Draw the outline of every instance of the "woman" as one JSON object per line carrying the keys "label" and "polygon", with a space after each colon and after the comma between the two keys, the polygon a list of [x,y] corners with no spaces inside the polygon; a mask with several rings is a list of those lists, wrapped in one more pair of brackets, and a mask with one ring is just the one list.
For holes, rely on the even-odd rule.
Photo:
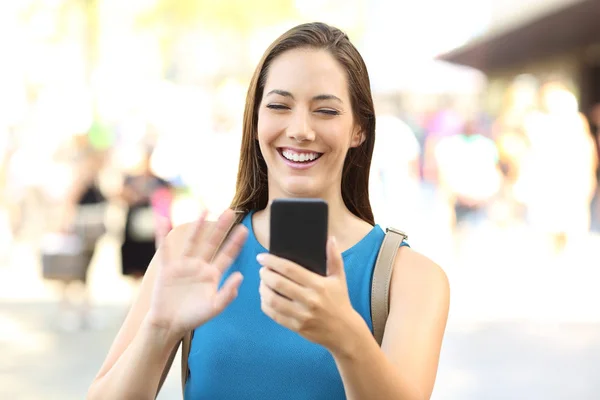
{"label": "woman", "polygon": [[450,207],[454,210],[454,221],[453,228],[456,233],[463,222],[481,220],[482,214],[498,192],[501,184],[501,174],[498,165],[498,153],[496,145],[492,140],[481,134],[477,122],[470,118],[463,126],[462,133],[442,138],[436,148],[436,163],[439,167],[439,181],[448,199]]}
{"label": "woman", "polygon": [[125,225],[124,240],[121,247],[122,267],[123,275],[132,277],[136,279],[143,277],[149,264],[153,257],[156,250],[155,223],[155,213],[161,211],[163,217],[169,218],[168,210],[158,210],[156,206],[158,201],[165,197],[167,201],[160,201],[169,204],[170,193],[169,184],[153,174],[150,164],[151,153],[144,153],[137,170],[125,178],[121,197],[126,203],[128,207]]}
{"label": "woman", "polygon": [[[369,299],[370,273],[385,232],[374,224],[367,191],[370,160],[374,142],[375,120],[368,75],[361,57],[343,32],[318,22],[293,28],[272,44],[256,69],[247,98],[237,190],[231,208],[247,211],[213,261],[209,261],[236,215],[231,209],[225,212],[214,225],[202,218],[196,223],[174,229],[163,242],[143,281],[141,294],[129,314],[89,392],[89,399],[154,398],[161,374],[174,346],[186,332],[195,329],[189,360],[190,371],[185,390],[185,398],[270,399],[425,399],[431,396],[448,312],[449,292],[446,276],[438,266],[404,245],[398,252],[391,285],[390,312],[381,349],[370,331]],[[329,203],[328,277],[312,274],[302,267],[270,255],[264,247],[269,241],[269,201],[283,197],[321,197]],[[296,153],[310,153],[318,159],[305,165],[289,160]]]}
{"label": "woman", "polygon": [[591,220],[591,202],[595,192],[595,174],[597,163],[593,140],[590,134],[588,120],[578,111],[579,107],[575,96],[563,83],[551,81],[542,86],[539,93],[541,108],[528,122],[526,131],[530,147],[521,181],[518,183],[527,196],[526,200],[528,218],[532,225],[547,237],[554,254],[561,254],[573,239],[577,240],[589,232]]}
{"label": "woman", "polygon": [[[56,199],[59,203],[51,216],[50,232],[44,237],[41,250],[43,271],[43,277],[48,280],[53,280],[61,282],[61,327],[67,330],[90,327],[91,322],[91,313],[90,294],[87,284],[88,272],[95,255],[97,244],[106,231],[105,220],[107,201],[100,188],[99,177],[104,164],[104,154],[91,146],[87,134],[75,136],[71,143],[74,148],[69,147],[70,168],[73,174],[64,194]],[[69,290],[72,282],[79,282],[83,284],[80,308],[69,296]]]}
{"label": "woman", "polygon": [[534,113],[537,106],[537,80],[529,75],[521,75],[514,79],[504,95],[503,104],[498,118],[494,123],[492,129],[492,135],[498,150],[499,164],[502,175],[500,195],[495,203],[501,207],[494,207],[496,211],[503,210],[496,217],[500,223],[519,222],[525,218],[525,210],[518,192],[515,194],[515,186],[521,177],[524,162],[529,150],[529,145],[525,131],[527,122]]}

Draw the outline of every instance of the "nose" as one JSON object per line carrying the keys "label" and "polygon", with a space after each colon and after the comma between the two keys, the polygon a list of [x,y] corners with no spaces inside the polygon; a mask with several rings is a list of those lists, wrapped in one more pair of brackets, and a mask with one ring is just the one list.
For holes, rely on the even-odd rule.
{"label": "nose", "polygon": [[298,142],[311,141],[315,141],[315,133],[311,126],[309,112],[305,111],[297,110],[292,117],[290,123],[286,132],[286,136],[291,139],[295,140]]}

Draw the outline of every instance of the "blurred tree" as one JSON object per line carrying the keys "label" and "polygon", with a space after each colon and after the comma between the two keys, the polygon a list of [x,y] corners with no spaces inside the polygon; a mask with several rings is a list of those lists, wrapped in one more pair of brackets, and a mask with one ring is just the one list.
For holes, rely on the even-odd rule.
{"label": "blurred tree", "polygon": [[138,22],[140,27],[154,27],[158,25],[172,29],[185,29],[202,25],[204,29],[219,31],[228,30],[245,34],[249,33],[258,27],[279,23],[287,19],[294,18],[297,14],[294,0],[281,0],[277,1],[267,0],[228,0],[224,1],[206,0],[157,0],[155,6],[140,14]]}
{"label": "blurred tree", "polygon": [[[298,15],[294,0],[282,0],[278,1],[266,0],[228,0],[224,1],[204,0],[156,0],[155,4],[140,12],[136,21],[136,28],[145,31],[151,31],[158,37],[165,62],[166,75],[170,77],[176,77],[178,68],[178,46],[180,51],[186,37],[190,35],[212,35],[230,38],[238,45],[235,51],[238,65],[242,71],[249,62],[250,44],[254,33],[263,28],[284,23],[294,20]],[[214,76],[215,82],[221,81],[219,77]],[[231,52],[231,48],[222,50]]]}
{"label": "blurred tree", "polygon": [[87,68],[86,74],[89,84],[91,85],[92,76],[96,65],[98,53],[99,24],[98,17],[98,0],[79,0],[80,6],[83,10],[85,23],[85,38],[87,54],[86,53],[87,63],[86,62]]}

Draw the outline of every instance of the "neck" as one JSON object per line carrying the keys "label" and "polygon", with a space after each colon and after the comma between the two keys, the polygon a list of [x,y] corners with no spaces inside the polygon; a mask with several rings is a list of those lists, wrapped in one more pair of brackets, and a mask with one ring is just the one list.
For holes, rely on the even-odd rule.
{"label": "neck", "polygon": [[[352,213],[346,206],[343,200],[340,186],[332,188],[326,192],[309,196],[311,198],[319,198],[325,200],[328,204],[328,234],[335,236],[339,240],[347,236],[350,228],[368,224]],[[267,223],[269,220],[271,203],[274,199],[283,198],[293,198],[294,196],[289,195],[277,190],[270,188],[269,193],[269,201],[265,210],[257,212],[257,218]]]}
{"label": "neck", "polygon": [[[329,213],[328,220],[328,235],[335,236],[339,247],[343,250],[350,248],[366,235],[372,228],[372,226],[358,217],[351,213],[349,209],[345,206],[341,193],[341,186],[333,189],[325,193],[309,196],[320,198],[327,201]],[[272,201],[277,198],[290,198],[295,196],[286,195],[282,192],[274,190],[270,187],[269,194],[269,201],[267,207],[263,210],[257,210],[254,215],[252,223],[254,233],[256,238],[263,246],[268,248],[269,238],[270,212],[270,206]]]}

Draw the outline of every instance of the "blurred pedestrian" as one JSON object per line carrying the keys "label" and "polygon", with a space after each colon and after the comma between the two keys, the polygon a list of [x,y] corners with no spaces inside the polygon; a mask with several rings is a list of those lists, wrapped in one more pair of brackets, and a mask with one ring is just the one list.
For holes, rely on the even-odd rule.
{"label": "blurred pedestrian", "polygon": [[391,226],[401,226],[408,231],[414,229],[418,223],[415,219],[415,210],[418,206],[420,190],[419,170],[420,150],[419,144],[412,129],[399,118],[389,113],[383,113],[377,116],[377,139],[374,147],[369,184],[370,195],[375,217]]}
{"label": "blurred pedestrian", "polygon": [[170,220],[170,209],[172,197],[171,187],[169,183],[155,175],[151,167],[152,151],[145,151],[142,155],[138,164],[125,176],[120,198],[126,203],[127,209],[123,242],[121,246],[122,274],[138,280],[143,277],[150,262],[156,250],[155,236],[156,220],[159,216]]}
{"label": "blurred pedestrian", "polygon": [[514,186],[519,179],[526,156],[529,150],[529,142],[525,130],[526,122],[537,109],[538,103],[538,84],[536,79],[528,75],[522,75],[515,79],[505,93],[501,111],[492,128],[492,137],[496,143],[499,155],[499,163],[503,176],[501,195],[496,205],[496,220],[501,223],[508,223],[512,221],[525,221],[525,208],[514,191]]}
{"label": "blurred pedestrian", "polygon": [[561,82],[549,82],[540,88],[540,111],[536,113],[528,120],[526,130],[530,147],[523,173],[516,188],[526,200],[528,219],[537,229],[549,236],[554,252],[560,252],[566,247],[568,237],[580,236],[588,232],[590,228],[591,201],[595,192],[596,180],[597,155],[587,120],[578,110],[577,98]]}
{"label": "blurred pedestrian", "polygon": [[[105,220],[107,201],[100,188],[99,181],[99,174],[103,166],[104,154],[90,146],[87,135],[76,135],[74,139],[74,150],[71,166],[73,172],[71,181],[65,194],[61,199],[56,218],[50,221],[50,232],[43,237],[42,246],[42,256],[43,278],[61,282],[61,326],[68,330],[88,327],[91,323],[91,306],[88,285],[88,273],[95,254],[98,241],[106,233]],[[70,291],[72,283],[82,283],[80,301],[73,300]]]}
{"label": "blurred pedestrian", "polygon": [[439,167],[440,186],[446,195],[449,203],[454,210],[454,226],[455,230],[463,221],[481,222],[486,215],[487,207],[499,192],[502,180],[499,165],[498,151],[493,140],[480,133],[479,128],[474,119],[466,121],[462,129],[462,133],[446,137],[440,140],[435,153],[436,162]]}

